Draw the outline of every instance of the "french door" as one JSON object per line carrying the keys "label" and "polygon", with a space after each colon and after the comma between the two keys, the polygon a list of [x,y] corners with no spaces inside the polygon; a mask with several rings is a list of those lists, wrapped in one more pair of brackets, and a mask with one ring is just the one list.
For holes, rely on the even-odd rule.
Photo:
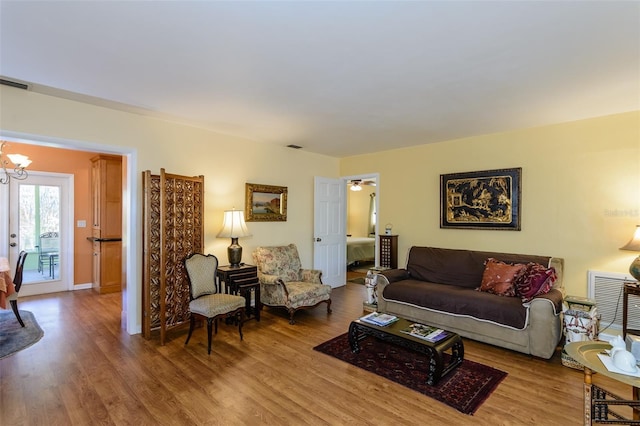
{"label": "french door", "polygon": [[23,250],[28,252],[23,274],[23,284],[19,295],[25,296],[71,290],[73,282],[72,270],[73,260],[73,251],[68,247],[73,247],[73,227],[69,225],[73,213],[72,192],[73,176],[54,173],[30,172],[27,180],[11,180],[9,184],[9,256],[11,264],[15,266],[19,252]]}

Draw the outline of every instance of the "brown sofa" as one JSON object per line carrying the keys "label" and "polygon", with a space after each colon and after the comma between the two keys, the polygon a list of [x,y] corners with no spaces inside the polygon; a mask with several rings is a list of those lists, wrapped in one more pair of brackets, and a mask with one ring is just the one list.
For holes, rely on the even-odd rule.
{"label": "brown sofa", "polygon": [[[561,317],[563,293],[562,280],[563,259],[554,257],[413,246],[409,251],[406,268],[388,270],[381,273],[382,278],[377,279],[378,311],[392,314],[414,321],[453,331],[464,337],[547,359],[552,357],[561,338]],[[520,297],[507,297],[476,290],[481,284],[487,258],[493,258],[506,263],[515,264],[534,262],[555,269],[557,278],[549,292],[524,303]]]}

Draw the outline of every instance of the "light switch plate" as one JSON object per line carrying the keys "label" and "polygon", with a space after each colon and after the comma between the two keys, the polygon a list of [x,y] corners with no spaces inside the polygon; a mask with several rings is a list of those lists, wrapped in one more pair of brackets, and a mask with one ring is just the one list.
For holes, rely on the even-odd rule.
{"label": "light switch plate", "polygon": [[80,228],[85,228],[86,226],[86,220],[78,220],[77,223],[77,227]]}

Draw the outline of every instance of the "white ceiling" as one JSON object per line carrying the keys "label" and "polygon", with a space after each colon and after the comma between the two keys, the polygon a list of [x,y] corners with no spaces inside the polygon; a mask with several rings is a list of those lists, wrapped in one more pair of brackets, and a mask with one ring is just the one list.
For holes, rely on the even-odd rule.
{"label": "white ceiling", "polygon": [[636,1],[345,1],[205,1],[125,2],[103,1],[0,1],[0,76],[32,83],[32,90],[167,118],[264,143],[301,145],[304,150],[339,157],[618,113],[640,109],[640,2]]}

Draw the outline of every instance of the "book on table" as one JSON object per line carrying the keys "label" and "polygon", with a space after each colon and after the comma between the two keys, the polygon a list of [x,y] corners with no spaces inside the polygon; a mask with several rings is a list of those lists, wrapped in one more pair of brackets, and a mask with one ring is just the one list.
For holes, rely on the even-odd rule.
{"label": "book on table", "polygon": [[422,324],[415,323],[400,331],[421,339],[434,343],[446,338],[449,334],[447,331],[434,327]]}
{"label": "book on table", "polygon": [[398,320],[398,317],[388,314],[381,313],[377,312],[373,312],[360,318],[360,320],[368,323],[380,326],[385,326],[390,324]]}

